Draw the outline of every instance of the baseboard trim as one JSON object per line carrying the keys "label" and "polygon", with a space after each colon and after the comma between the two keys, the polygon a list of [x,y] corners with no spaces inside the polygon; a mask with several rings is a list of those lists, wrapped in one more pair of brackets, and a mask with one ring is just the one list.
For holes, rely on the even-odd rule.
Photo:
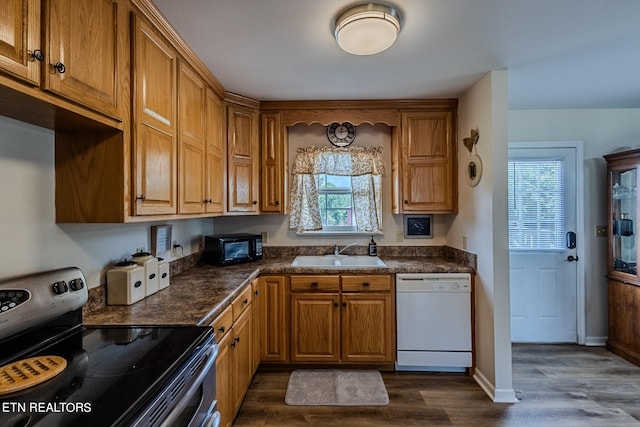
{"label": "baseboard trim", "polygon": [[586,336],[584,345],[587,346],[604,346],[606,345],[606,341],[608,338],[607,336],[601,337],[593,336],[591,337],[587,337]]}
{"label": "baseboard trim", "polygon": [[519,402],[513,389],[496,389],[494,385],[488,380],[478,368],[476,368],[473,377],[482,389],[494,403],[517,403]]}

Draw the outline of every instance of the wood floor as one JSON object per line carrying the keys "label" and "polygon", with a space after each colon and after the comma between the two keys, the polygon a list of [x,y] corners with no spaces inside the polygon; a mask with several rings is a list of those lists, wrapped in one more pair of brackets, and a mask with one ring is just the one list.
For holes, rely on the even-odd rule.
{"label": "wood floor", "polygon": [[513,427],[530,426],[553,427],[580,427],[584,426],[613,427],[640,426],[640,369],[600,347],[585,347],[574,345],[513,345],[513,385],[520,402],[515,404],[494,404],[471,377],[460,374],[384,372],[383,376],[390,398],[390,405],[375,407],[340,407],[288,406],[284,402],[289,372],[275,372],[259,371],[255,377],[233,426],[420,426]]}

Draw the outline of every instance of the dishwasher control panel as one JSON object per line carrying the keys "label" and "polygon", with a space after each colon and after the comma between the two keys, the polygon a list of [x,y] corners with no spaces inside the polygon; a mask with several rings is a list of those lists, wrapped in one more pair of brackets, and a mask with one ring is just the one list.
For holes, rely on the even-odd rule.
{"label": "dishwasher control panel", "polygon": [[396,287],[397,291],[412,292],[458,292],[467,293],[471,292],[470,274],[466,273],[449,273],[445,274],[435,273],[400,273],[396,275]]}

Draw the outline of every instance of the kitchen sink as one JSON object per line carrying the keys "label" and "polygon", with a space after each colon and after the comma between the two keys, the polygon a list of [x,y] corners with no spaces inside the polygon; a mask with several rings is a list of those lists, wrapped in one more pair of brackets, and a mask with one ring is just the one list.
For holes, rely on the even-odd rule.
{"label": "kitchen sink", "polygon": [[295,258],[291,265],[293,267],[341,267],[345,268],[360,267],[386,267],[385,263],[377,257],[365,256],[330,255],[308,256],[302,256],[302,255]]}

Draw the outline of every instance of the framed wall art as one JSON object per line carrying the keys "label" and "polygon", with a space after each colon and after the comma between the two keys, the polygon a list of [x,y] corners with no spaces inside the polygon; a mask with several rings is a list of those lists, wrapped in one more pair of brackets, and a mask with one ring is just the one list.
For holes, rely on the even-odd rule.
{"label": "framed wall art", "polygon": [[433,238],[433,215],[404,215],[404,238]]}

